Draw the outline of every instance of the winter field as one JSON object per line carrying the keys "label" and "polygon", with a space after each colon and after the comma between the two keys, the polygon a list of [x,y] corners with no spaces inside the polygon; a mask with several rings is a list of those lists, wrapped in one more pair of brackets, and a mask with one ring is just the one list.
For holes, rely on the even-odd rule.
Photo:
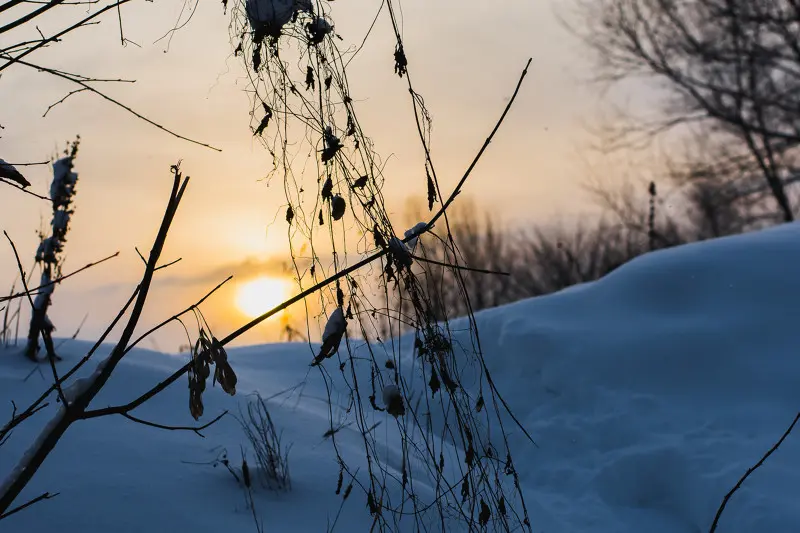
{"label": "winter field", "polygon": [[[708,530],[723,497],[781,436],[800,408],[800,327],[800,224],[790,224],[763,232],[680,247],[639,257],[600,281],[478,314],[478,324],[490,371],[513,411],[537,442],[538,449],[511,426],[510,441],[536,533],[694,533]],[[159,430],[115,416],[79,422],[69,430],[22,496],[20,502],[46,491],[60,494],[0,522],[0,532],[41,533],[191,531],[195,533],[257,531],[244,489],[224,467],[209,464],[225,449],[235,467],[247,442],[237,421],[228,416],[201,433]],[[203,423],[226,409],[237,415],[248,394],[257,390],[268,402],[273,419],[289,449],[292,490],[283,494],[254,486],[255,509],[266,531],[327,531],[334,522],[341,531],[368,531],[372,523],[363,493],[356,488],[345,502],[335,493],[338,471],[331,439],[324,436],[338,416],[316,368],[308,368],[315,351],[302,343],[231,348],[230,361],[240,379],[235,398],[208,387]],[[800,435],[792,434],[731,498],[716,530],[721,533],[800,532]],[[184,363],[184,356],[137,350],[126,357],[93,405],[100,407],[134,398]],[[0,400],[6,419],[11,413],[11,400],[24,407],[49,383],[34,372],[26,359],[7,349],[0,353]],[[163,424],[191,425],[184,379],[135,412],[136,416]],[[55,402],[17,429],[0,451],[0,473],[8,473],[53,413]],[[390,458],[399,445],[394,418],[377,412],[375,431]],[[354,425],[340,429],[337,443],[354,464],[362,453]],[[61,347],[65,367],[85,354],[89,343],[71,340]],[[413,531],[416,523],[399,521],[400,529]],[[404,338],[410,354],[413,343]]]}

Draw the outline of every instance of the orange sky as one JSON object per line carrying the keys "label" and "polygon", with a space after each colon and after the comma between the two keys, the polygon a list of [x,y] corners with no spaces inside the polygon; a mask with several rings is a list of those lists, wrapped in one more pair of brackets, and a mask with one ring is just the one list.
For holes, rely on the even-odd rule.
{"label": "orange sky", "polygon": [[[46,160],[78,132],[83,139],[76,167],[80,177],[74,218],[67,246],[67,271],[120,249],[122,257],[57,288],[52,315],[61,335],[70,335],[87,312],[90,316],[81,337],[92,337],[129,293],[142,268],[133,246],[146,250],[156,230],[170,184],[169,165],[180,159],[192,180],[165,251],[165,260],[182,257],[183,261],[162,274],[146,317],[147,324],[169,315],[231,273],[239,284],[258,274],[275,273],[286,251],[285,232],[269,226],[276,217],[281,221],[282,188],[260,181],[270,166],[270,155],[253,139],[248,128],[250,104],[239,59],[232,56],[227,21],[219,2],[201,3],[190,23],[167,40],[152,44],[172,26],[182,7],[181,1],[147,3],[136,0],[123,10],[124,35],[142,46],[120,46],[116,17],[107,17],[102,24],[74,32],[56,46],[31,56],[31,61],[89,75],[137,79],[135,84],[103,85],[104,91],[171,129],[221,148],[221,154],[175,139],[94,96],[79,93],[41,118],[47,107],[73,88],[65,82],[23,67],[11,67],[0,80],[0,157],[12,162]],[[466,193],[509,222],[544,221],[586,208],[580,185],[587,168],[579,156],[587,137],[582,125],[596,116],[597,90],[580,82],[590,74],[580,45],[559,24],[553,14],[568,2],[525,1],[403,0],[403,35],[416,87],[433,113],[433,152],[445,189],[457,180],[503,109],[528,56],[534,61],[519,101],[467,186]],[[349,78],[362,123],[388,166],[386,194],[397,216],[401,216],[407,196],[424,194],[424,176],[405,84],[393,73],[393,39],[387,18],[382,16],[362,53],[352,63]],[[37,245],[36,231],[48,217],[45,202],[4,189],[0,194],[0,225],[14,238],[25,257],[31,257]],[[360,42],[380,2],[373,0],[350,0],[331,3],[336,30],[348,44]],[[236,287],[232,285],[212,301],[221,335],[245,320],[233,304]],[[0,284],[9,286],[16,270],[9,248],[0,245]],[[49,167],[28,167],[25,172],[37,191],[45,191],[51,177]],[[161,350],[176,350],[179,330],[154,341]],[[43,32],[60,27],[59,21],[50,19],[39,22]],[[245,339],[251,342],[271,336],[264,330]]]}

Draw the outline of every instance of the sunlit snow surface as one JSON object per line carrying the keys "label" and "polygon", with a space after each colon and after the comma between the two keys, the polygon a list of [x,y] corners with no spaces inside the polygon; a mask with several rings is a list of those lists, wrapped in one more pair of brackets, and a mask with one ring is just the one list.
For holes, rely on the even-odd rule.
{"label": "sunlit snow surface", "polygon": [[[510,422],[512,446],[536,532],[687,533],[707,531],[722,497],[782,434],[800,407],[800,225],[796,225],[654,253],[635,260],[600,281],[479,314],[480,336],[496,385],[540,447],[535,449]],[[149,428],[116,417],[80,422],[69,430],[20,501],[50,490],[61,494],[0,523],[0,532],[50,533],[191,531],[195,532],[256,531],[241,489],[225,468],[194,464],[212,461],[224,446],[236,463],[245,437],[232,417],[205,431],[206,438]],[[239,376],[238,396],[230,399],[216,387],[205,393],[206,420],[225,409],[237,412],[247,393],[257,390],[268,398],[305,381],[305,385],[269,400],[272,416],[291,446],[290,461],[293,490],[285,495],[256,490],[256,506],[267,531],[325,531],[339,509],[341,497],[334,494],[338,472],[330,440],[322,437],[329,426],[327,396],[317,369],[308,370],[316,348],[295,344],[230,349],[230,361]],[[730,502],[717,530],[721,533],[800,532],[800,429],[750,478]],[[183,364],[181,358],[139,349],[126,358],[94,406],[128,402]],[[47,382],[36,373],[24,381],[32,366],[8,350],[0,353],[0,397],[4,422],[11,411],[11,400],[24,407]],[[161,424],[189,424],[188,391],[184,378],[135,414]],[[20,427],[0,452],[0,475],[6,476],[54,412],[55,406]],[[336,529],[367,532],[371,524],[364,495],[356,489],[345,504]],[[340,431],[339,442],[352,465],[364,459],[353,427]],[[85,354],[87,343],[69,342],[60,348],[66,365]],[[391,449],[400,445],[390,418],[375,430]]]}

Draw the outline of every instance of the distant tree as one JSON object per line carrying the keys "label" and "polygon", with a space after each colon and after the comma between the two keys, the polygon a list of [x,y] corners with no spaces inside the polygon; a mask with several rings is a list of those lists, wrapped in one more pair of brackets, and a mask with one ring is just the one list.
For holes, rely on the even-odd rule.
{"label": "distant tree", "polygon": [[[708,193],[713,190],[722,194],[712,204],[724,200],[734,206],[733,211],[756,212],[755,222],[794,220],[795,215],[790,186],[800,181],[798,166],[800,133],[800,3],[790,0],[578,0],[582,26],[577,31],[594,51],[601,81],[610,84],[636,79],[652,80],[663,92],[655,116],[615,128],[615,140],[629,142],[662,134],[677,129],[700,136],[705,148],[688,159],[683,171],[685,180],[698,179],[705,182],[692,192],[706,207],[710,207]],[[711,234],[720,233],[712,224],[708,229]]]}
{"label": "distant tree", "polygon": [[[636,257],[654,249],[666,248],[692,240],[695,233],[694,223],[690,221],[681,226],[666,213],[654,208],[652,229],[649,223],[650,214],[647,202],[636,196],[630,188],[597,192],[606,213],[601,217],[581,219],[569,224],[563,223],[537,227],[506,227],[490,213],[480,209],[467,199],[449,215],[451,229],[458,245],[454,248],[434,231],[420,238],[415,253],[425,265],[422,288],[440,320],[468,314],[467,301],[473,310],[490,308],[527,298],[553,293],[573,285],[596,280]],[[407,311],[410,304],[402,299],[394,299],[393,306]],[[455,269],[442,266],[453,263],[456,257],[463,268]],[[418,218],[416,211],[410,208],[407,223]],[[654,243],[650,244],[651,231]]]}

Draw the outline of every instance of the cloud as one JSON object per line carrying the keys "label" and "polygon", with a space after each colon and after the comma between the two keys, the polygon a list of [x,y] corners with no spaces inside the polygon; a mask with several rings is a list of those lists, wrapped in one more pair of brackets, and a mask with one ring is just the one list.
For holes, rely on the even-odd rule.
{"label": "cloud", "polygon": [[[238,280],[243,280],[258,276],[288,277],[294,275],[294,271],[291,261],[287,258],[272,257],[265,260],[261,260],[253,258],[248,258],[238,262],[224,264],[210,269],[201,271],[195,274],[169,276],[158,280],[158,284],[167,284],[171,286],[191,286],[202,284],[218,283],[232,275]],[[302,269],[306,266],[299,260],[297,265]]]}

